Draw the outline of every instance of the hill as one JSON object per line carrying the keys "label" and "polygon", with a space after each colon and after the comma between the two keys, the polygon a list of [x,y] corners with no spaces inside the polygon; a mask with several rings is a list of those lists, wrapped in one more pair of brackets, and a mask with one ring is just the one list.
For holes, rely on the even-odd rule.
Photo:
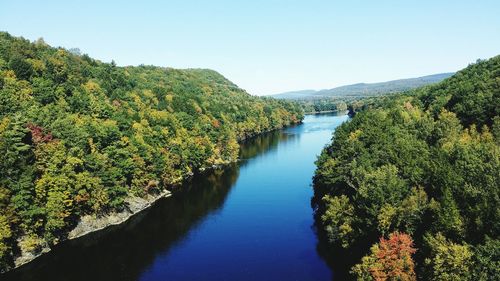
{"label": "hill", "polygon": [[350,261],[351,273],[359,280],[432,280],[498,280],[500,276],[499,266],[500,258],[500,82],[500,55],[488,60],[478,61],[438,84],[417,89],[405,94],[384,97],[374,100],[335,131],[331,144],[325,148],[318,160],[314,179],[316,220],[325,238],[333,248],[354,259]]}
{"label": "hill", "polygon": [[319,91],[313,90],[301,90],[297,91],[294,91],[286,92],[278,94],[268,95],[271,97],[279,99],[295,99],[297,100],[302,99],[306,97],[314,95],[314,94]]}
{"label": "hill", "polygon": [[119,67],[114,63],[104,63],[73,51],[48,46],[42,39],[32,42],[0,32],[0,271],[13,267],[16,258],[23,254],[35,255],[65,239],[83,216],[102,217],[110,213],[129,210],[128,198],[147,198],[161,194],[169,186],[177,184],[199,170],[235,161],[238,157],[239,141],[257,134],[299,122],[302,118],[302,110],[296,105],[285,101],[251,96],[215,71],[200,69],[183,70],[151,66]]}
{"label": "hill", "polygon": [[377,83],[361,83],[337,87],[335,88],[316,91],[312,90],[296,91],[272,95],[270,96],[279,99],[312,99],[335,98],[349,98],[370,97],[384,94],[397,93],[413,89],[427,85],[439,82],[453,75],[453,73],[440,73],[442,74],[437,74],[414,78],[396,80]]}

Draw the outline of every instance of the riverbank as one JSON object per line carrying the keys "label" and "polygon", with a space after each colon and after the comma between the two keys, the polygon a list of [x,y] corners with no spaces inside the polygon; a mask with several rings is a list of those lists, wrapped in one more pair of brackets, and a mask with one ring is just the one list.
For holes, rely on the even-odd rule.
{"label": "riverbank", "polygon": [[[121,280],[125,281],[188,280],[261,280],[274,279],[279,280],[298,279],[306,281],[331,280],[332,274],[330,268],[316,248],[318,240],[312,226],[314,222],[310,202],[312,195],[311,182],[316,156],[330,139],[332,130],[349,118],[332,114],[307,115],[302,125],[290,126],[285,129],[261,135],[240,143],[239,162],[214,169],[208,169],[202,173],[198,171],[180,187],[174,189],[171,197],[159,200],[156,204],[131,218],[125,223],[75,239],[61,243],[49,253],[5,275],[5,281],[30,281],[49,280],[54,281]],[[269,249],[273,250],[276,255],[269,255]],[[283,233],[287,233],[287,239],[283,239]],[[283,214],[289,214],[284,220]]]}
{"label": "riverbank", "polygon": [[[125,199],[127,208],[120,212],[112,212],[102,216],[88,215],[82,216],[77,224],[68,234],[66,238],[55,243],[54,246],[75,239],[104,230],[110,227],[120,225],[126,222],[133,217],[138,214],[154,205],[159,199],[172,196],[172,192],[166,189],[158,194],[149,194],[144,197],[130,196]],[[19,246],[20,252],[15,258],[13,266],[2,273],[7,272],[25,265],[51,251],[51,247],[48,244],[44,243],[38,246],[36,251],[24,251]],[[302,123],[302,120],[281,128],[277,128],[261,132],[257,134],[250,135],[238,141],[240,148],[242,143],[256,137]],[[204,173],[212,169],[217,169],[238,161],[238,158],[223,164],[200,168],[194,173]],[[17,244],[20,245],[27,242],[29,236],[23,236],[17,239]],[[188,181],[195,175],[191,173],[183,176],[180,182]]]}
{"label": "riverbank", "polygon": [[314,115],[318,114],[335,113],[339,114],[343,113],[346,113],[347,115],[348,111],[346,109],[346,111],[330,110],[325,110],[327,111],[322,111],[306,112],[303,114],[308,115]]}
{"label": "riverbank", "polygon": [[[98,217],[90,215],[83,216],[78,223],[68,234],[67,238],[58,242],[57,244],[70,240],[76,239],[95,232],[101,231],[109,227],[122,224],[134,216],[147,209],[150,207],[161,198],[169,197],[173,194],[167,190],[165,190],[155,195],[148,194],[145,198],[132,196],[125,199],[127,204],[127,208],[120,212],[112,212],[103,216]],[[8,270],[8,271],[22,266],[51,251],[51,248],[46,243],[35,253],[31,252],[21,251],[21,254],[14,259],[14,267]],[[17,240],[18,244],[22,243],[28,237],[22,237]]]}

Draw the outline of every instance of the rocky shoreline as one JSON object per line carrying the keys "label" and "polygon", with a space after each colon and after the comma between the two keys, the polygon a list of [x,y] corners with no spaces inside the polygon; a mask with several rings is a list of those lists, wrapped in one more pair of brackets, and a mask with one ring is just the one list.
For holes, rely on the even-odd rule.
{"label": "rocky shoreline", "polygon": [[[86,215],[80,218],[80,220],[74,229],[72,229],[64,240],[58,242],[57,244],[76,239],[92,233],[100,231],[112,226],[119,225],[125,222],[135,215],[147,209],[160,199],[163,198],[172,196],[172,191],[165,190],[160,193],[155,195],[148,194],[145,198],[135,196],[131,196],[125,199],[128,208],[120,212],[112,212],[104,216]],[[41,249],[36,252],[37,253],[22,251],[20,255],[14,258],[14,266],[6,270],[6,272],[20,267],[51,251],[51,249],[48,244],[42,244]],[[282,129],[291,126],[297,125],[302,123],[302,120],[299,121],[280,128],[271,129],[260,133],[245,137],[244,139],[238,140],[240,144],[259,135]],[[236,160],[221,164],[208,167],[200,168],[198,171],[202,173],[207,170],[220,168],[232,162],[238,161],[238,158]],[[186,175],[181,181],[188,180],[195,174],[191,173]],[[22,242],[27,237],[21,237],[17,240],[18,244]]]}
{"label": "rocky shoreline", "polygon": [[[138,213],[149,208],[157,201],[162,198],[169,197],[173,194],[169,191],[165,190],[160,193],[155,195],[148,195],[144,198],[138,197],[129,197],[125,200],[127,204],[127,208],[120,212],[112,212],[104,216],[96,217],[97,216],[88,215],[81,217],[75,228],[68,233],[67,239],[59,242],[62,243],[65,241],[72,240],[95,232],[100,231],[112,226],[122,224]],[[35,253],[29,252],[22,252],[14,261],[14,267],[9,270],[11,270],[26,264],[51,251],[51,248],[47,245],[43,245],[41,250]],[[18,243],[24,239],[22,236],[18,241]]]}

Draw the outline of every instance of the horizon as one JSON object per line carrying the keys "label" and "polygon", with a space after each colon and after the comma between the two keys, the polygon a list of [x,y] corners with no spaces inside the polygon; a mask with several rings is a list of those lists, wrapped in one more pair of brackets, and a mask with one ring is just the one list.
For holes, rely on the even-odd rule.
{"label": "horizon", "polygon": [[88,1],[78,1],[72,6],[64,5],[63,1],[5,3],[0,5],[0,29],[32,41],[42,37],[51,47],[76,48],[93,58],[106,62],[114,61],[120,66],[141,64],[177,68],[204,68],[213,69],[253,95],[267,95],[311,89],[319,90],[360,83],[375,83],[458,71],[479,59],[487,59],[500,54],[500,36],[490,36],[498,32],[500,21],[495,12],[500,9],[500,4],[493,1],[483,1],[476,3],[457,1],[402,3],[395,1],[384,1],[380,3],[332,3],[325,1],[302,3],[295,1],[255,1],[251,3],[237,3],[226,0],[207,3],[200,1],[170,1],[166,3],[151,2],[140,4]]}
{"label": "horizon", "polygon": [[330,90],[337,88],[339,88],[356,85],[366,85],[384,83],[397,81],[401,80],[416,79],[428,77],[437,75],[450,74],[454,75],[456,73],[461,70],[457,70],[457,71],[450,72],[434,73],[432,74],[415,77],[406,77],[393,79],[384,81],[366,82],[360,82],[349,84],[335,86],[330,88],[312,89],[303,89],[295,90],[284,92],[274,94],[264,95],[261,96],[270,96],[283,94],[296,92],[309,91],[313,91],[317,92],[321,91]]}

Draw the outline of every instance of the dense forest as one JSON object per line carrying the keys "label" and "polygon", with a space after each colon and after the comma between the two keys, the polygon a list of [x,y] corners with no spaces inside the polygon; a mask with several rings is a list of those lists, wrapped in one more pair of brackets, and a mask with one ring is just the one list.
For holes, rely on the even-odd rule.
{"label": "dense forest", "polygon": [[48,46],[42,39],[32,42],[0,32],[0,271],[13,266],[13,258],[21,252],[38,252],[43,245],[52,245],[63,239],[81,216],[89,214],[97,216],[126,208],[125,198],[160,192],[164,188],[177,184],[193,173],[202,169],[235,161],[238,157],[239,141],[257,134],[299,122],[303,119],[302,109],[297,105],[289,102],[251,96],[214,71],[198,69],[180,70],[150,66],[118,67],[114,62],[104,63],[77,52]]}
{"label": "dense forest", "polygon": [[314,179],[315,197],[313,201],[317,222],[325,239],[330,243],[331,251],[342,253],[354,260],[348,264],[352,278],[362,280],[500,280],[500,56],[487,60],[480,60],[438,84],[417,89],[412,92],[374,101],[337,129],[330,145],[326,147],[317,161],[317,168]]}

